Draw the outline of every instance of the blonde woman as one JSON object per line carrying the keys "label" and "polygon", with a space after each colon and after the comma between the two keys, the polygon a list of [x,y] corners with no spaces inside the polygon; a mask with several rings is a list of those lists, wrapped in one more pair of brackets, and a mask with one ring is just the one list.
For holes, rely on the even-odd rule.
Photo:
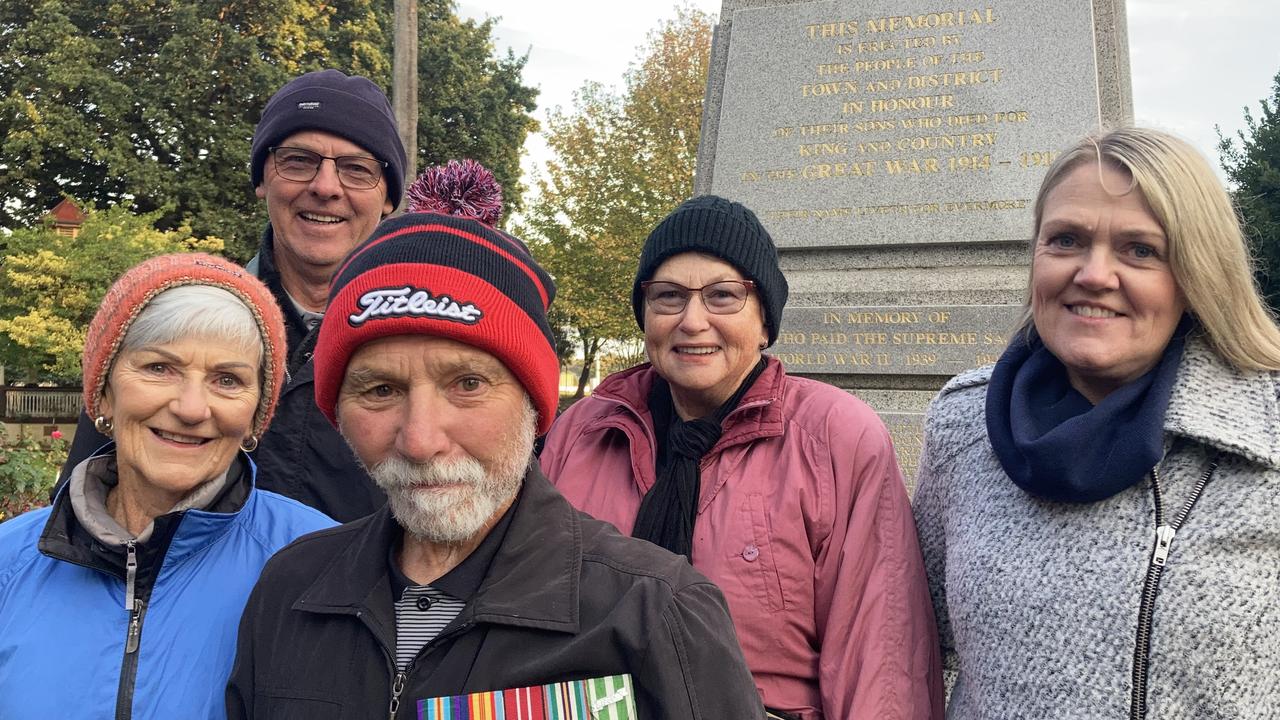
{"label": "blonde woman", "polygon": [[1185,142],[1157,131],[1130,128],[1083,140],[1056,160],[1037,195],[1029,296],[1024,326],[995,366],[972,371],[950,381],[930,407],[915,510],[946,662],[958,674],[947,716],[961,718],[1270,718],[1280,704],[1280,447],[1276,429],[1280,418],[1280,332],[1258,297],[1241,228],[1226,193],[1205,159]]}

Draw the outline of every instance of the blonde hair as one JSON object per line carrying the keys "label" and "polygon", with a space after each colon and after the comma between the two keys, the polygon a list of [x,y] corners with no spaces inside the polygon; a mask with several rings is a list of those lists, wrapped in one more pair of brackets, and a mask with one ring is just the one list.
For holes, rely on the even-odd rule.
{"label": "blonde hair", "polygon": [[[1044,177],[1034,204],[1034,233],[1031,250],[1034,256],[1047,196],[1073,169],[1087,162],[1105,163],[1131,176],[1131,188],[1141,192],[1168,239],[1169,259],[1173,277],[1186,299],[1190,312],[1198,319],[1211,347],[1227,362],[1238,370],[1280,370],[1280,328],[1262,301],[1254,280],[1252,262],[1235,207],[1204,156],[1183,139],[1148,128],[1124,128],[1086,137],[1059,156]],[[1020,323],[1023,331],[1033,330],[1029,292]]]}

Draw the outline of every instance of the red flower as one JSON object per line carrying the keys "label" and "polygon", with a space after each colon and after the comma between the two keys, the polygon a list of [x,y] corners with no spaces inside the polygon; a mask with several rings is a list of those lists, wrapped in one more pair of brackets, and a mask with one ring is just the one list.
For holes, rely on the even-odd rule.
{"label": "red flower", "polygon": [[60,430],[55,429],[50,433],[50,437],[55,440],[62,439],[63,435]]}

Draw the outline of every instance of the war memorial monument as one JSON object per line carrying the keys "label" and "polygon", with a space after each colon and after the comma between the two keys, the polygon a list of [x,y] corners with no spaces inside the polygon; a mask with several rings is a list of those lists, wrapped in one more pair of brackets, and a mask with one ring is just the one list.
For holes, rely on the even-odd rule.
{"label": "war memorial monument", "polygon": [[925,407],[948,378],[965,369],[996,362],[1019,315],[1027,284],[1034,195],[1056,152],[1095,129],[1130,122],[1132,115],[1124,0],[995,0],[969,5],[922,0],[826,1],[724,0],[712,52],[694,192],[721,194],[752,207],[776,240],[791,291],[778,342],[770,351],[792,372],[848,388],[874,408],[891,430],[909,485],[914,485]]}

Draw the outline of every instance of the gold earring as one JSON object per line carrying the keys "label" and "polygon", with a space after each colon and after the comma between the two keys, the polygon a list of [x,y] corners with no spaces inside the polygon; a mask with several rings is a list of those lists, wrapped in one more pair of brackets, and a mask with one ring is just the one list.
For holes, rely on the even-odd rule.
{"label": "gold earring", "polygon": [[111,436],[113,429],[113,423],[103,415],[99,415],[94,420],[94,427],[99,433],[105,436]]}
{"label": "gold earring", "polygon": [[257,437],[251,435],[241,442],[240,447],[241,450],[247,453],[253,452],[258,446],[259,442]]}

